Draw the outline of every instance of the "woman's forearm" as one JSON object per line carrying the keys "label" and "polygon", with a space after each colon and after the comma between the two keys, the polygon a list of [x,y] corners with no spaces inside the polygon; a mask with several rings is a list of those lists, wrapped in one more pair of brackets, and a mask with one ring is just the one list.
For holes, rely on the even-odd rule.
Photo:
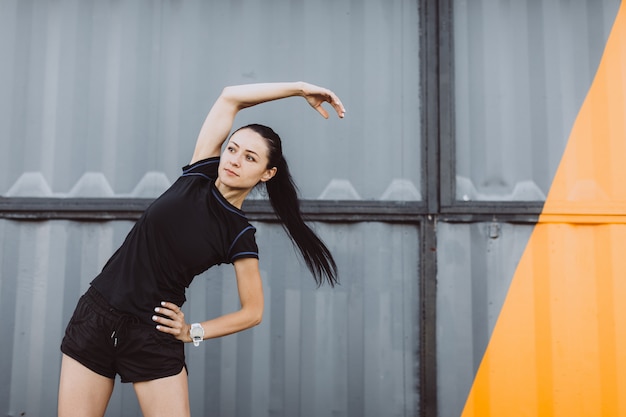
{"label": "woman's forearm", "polygon": [[238,311],[226,314],[222,316],[200,323],[204,330],[204,338],[206,339],[217,338],[239,332],[250,328],[260,324],[262,317],[262,310],[259,312],[247,311],[243,309]]}
{"label": "woman's forearm", "polygon": [[278,83],[264,83],[240,85],[225,87],[222,93],[221,98],[230,102],[240,109],[249,107],[266,102],[294,96],[302,96],[306,83],[300,82],[280,82]]}

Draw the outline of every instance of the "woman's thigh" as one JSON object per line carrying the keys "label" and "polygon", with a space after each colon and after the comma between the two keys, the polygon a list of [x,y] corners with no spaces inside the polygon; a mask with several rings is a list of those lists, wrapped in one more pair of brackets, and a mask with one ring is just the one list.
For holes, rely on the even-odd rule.
{"label": "woman's thigh", "polygon": [[114,385],[114,380],[103,376],[90,370],[75,360],[64,354],[63,353],[60,379],[58,405],[58,413],[59,417],[99,417],[103,416],[112,393]]}
{"label": "woman's thigh", "polygon": [[173,376],[142,382],[138,382],[133,384],[144,417],[177,416],[190,416],[190,410],[188,392],[188,381],[186,369],[184,367],[179,374]]}

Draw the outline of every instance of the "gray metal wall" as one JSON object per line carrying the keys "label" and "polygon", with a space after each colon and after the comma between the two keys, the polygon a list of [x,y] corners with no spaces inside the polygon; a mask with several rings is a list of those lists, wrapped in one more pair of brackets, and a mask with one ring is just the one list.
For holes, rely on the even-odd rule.
{"label": "gray metal wall", "polygon": [[[317,289],[305,268],[300,264],[281,226],[259,223],[257,236],[261,252],[261,266],[267,303],[263,323],[251,330],[205,343],[198,348],[187,346],[192,414],[199,416],[410,416],[417,412],[417,387],[416,354],[418,350],[418,281],[413,278],[419,269],[418,246],[420,240],[417,228],[369,223],[331,226],[322,224],[314,225],[337,256],[342,282],[340,287]],[[129,230],[131,223],[118,221],[85,223],[68,221],[29,222],[0,220],[1,251],[0,309],[2,342],[0,360],[0,414],[5,415],[55,416],[60,358],[59,346],[63,332],[79,296]],[[211,270],[197,278],[191,285],[184,311],[189,319],[204,320],[239,308],[233,267],[226,265]],[[136,416],[140,414],[132,385],[121,383],[117,385],[107,416]]]}
{"label": "gray metal wall", "polygon": [[154,196],[178,175],[178,169],[189,160],[198,131],[211,104],[224,86],[239,83],[304,80],[333,88],[346,104],[348,118],[324,120],[301,99],[292,99],[247,110],[238,117],[236,125],[258,122],[273,126],[284,139],[286,153],[304,198],[417,200],[421,198],[419,88],[418,10],[416,1],[269,1],[157,1],[1,0],[0,7],[0,140],[0,194],[8,196]]}
{"label": "gray metal wall", "polygon": [[[521,202],[543,202],[576,114],[594,74],[620,0],[478,1],[449,0],[277,1],[158,1],[0,0],[0,195],[7,198],[46,197],[57,201],[75,197],[152,198],[165,189],[189,159],[201,121],[224,84],[302,79],[334,88],[349,109],[346,120],[323,120],[295,98],[242,112],[236,123],[262,122],[274,126],[285,139],[286,152],[305,199],[342,200],[351,204],[384,203],[392,210],[407,202],[418,203],[412,222],[391,223],[384,209],[370,221],[315,223],[337,257],[343,285],[335,290],[315,289],[279,226],[257,220],[267,303],[264,322],[255,329],[188,349],[193,415],[360,416],[459,415],[536,214]],[[58,346],[75,301],[130,229],[130,221],[9,220],[0,220],[0,414],[54,416],[60,357]],[[227,267],[213,270],[194,281],[185,310],[190,317],[212,316],[237,306],[232,271]],[[132,387],[117,385],[108,416],[140,415]],[[438,271],[427,278],[436,291],[424,295],[423,271]],[[426,237],[415,218],[433,222]],[[436,323],[425,322],[423,315],[436,306]],[[436,327],[436,335],[427,332],[425,326]],[[504,208],[497,202],[518,202]],[[438,97],[424,96],[423,87]],[[431,155],[421,151],[428,142]]]}
{"label": "gray metal wall", "polygon": [[454,116],[456,156],[456,200],[511,201],[545,200],[575,119],[591,84],[621,0],[585,0],[565,1],[557,0],[506,2],[490,0],[454,0]]}
{"label": "gray metal wall", "polygon": [[[304,199],[421,201],[420,91],[419,87],[418,6],[416,1],[192,1],[0,0],[0,194],[9,206],[19,198],[44,197],[58,202],[66,199],[111,197],[119,200],[156,197],[172,183],[189,160],[199,128],[214,99],[225,85],[254,82],[304,80],[333,88],[347,106],[347,118],[324,120],[302,100],[295,98],[247,110],[239,115],[235,124],[258,122],[272,126],[283,136],[286,155]],[[258,328],[189,350],[191,401],[194,415],[350,416],[413,415],[418,411],[419,304],[419,226],[376,222],[317,225],[339,262],[342,285],[335,290],[316,290],[279,226],[256,221],[267,301],[264,322]],[[66,324],[78,298],[130,229],[130,221],[6,220],[0,220],[0,310],[6,318],[0,325],[0,415],[54,416],[60,359],[58,347]],[[190,317],[200,320],[237,307],[232,271],[221,267],[194,282],[186,308]],[[108,413],[110,417],[140,415],[132,386],[117,386]]]}
{"label": "gray metal wall", "polygon": [[462,224],[438,223],[438,258],[437,333],[438,415],[449,417],[461,415],[465,402],[502,307],[519,260],[535,225],[512,224],[495,221]]}

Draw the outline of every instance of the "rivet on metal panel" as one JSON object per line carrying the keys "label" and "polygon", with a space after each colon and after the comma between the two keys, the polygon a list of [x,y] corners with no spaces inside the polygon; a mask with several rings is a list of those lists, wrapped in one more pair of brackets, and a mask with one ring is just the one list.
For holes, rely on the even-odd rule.
{"label": "rivet on metal panel", "polygon": [[497,239],[499,236],[499,229],[500,231],[499,223],[493,222],[489,225],[489,237],[493,239]]}

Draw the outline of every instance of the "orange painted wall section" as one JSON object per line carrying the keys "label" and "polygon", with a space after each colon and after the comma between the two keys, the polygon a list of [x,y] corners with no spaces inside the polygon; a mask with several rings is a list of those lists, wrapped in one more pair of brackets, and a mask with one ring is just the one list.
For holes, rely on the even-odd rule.
{"label": "orange painted wall section", "polygon": [[465,405],[462,417],[557,416],[569,417],[588,416],[626,416],[626,11],[623,3],[618,13],[595,78],[572,129],[568,143],[538,223],[521,258],[499,317]]}

